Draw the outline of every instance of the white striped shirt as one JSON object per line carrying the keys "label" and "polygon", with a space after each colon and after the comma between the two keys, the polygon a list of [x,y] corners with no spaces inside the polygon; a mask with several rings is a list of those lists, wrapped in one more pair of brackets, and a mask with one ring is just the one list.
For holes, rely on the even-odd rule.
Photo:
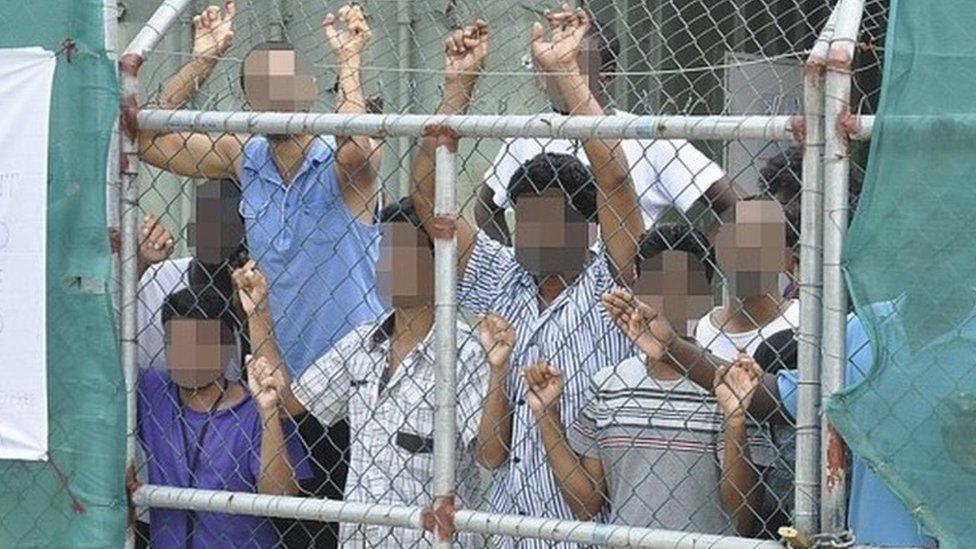
{"label": "white striped shirt", "polygon": [[[574,519],[573,514],[565,503],[548,465],[546,454],[530,410],[524,400],[524,388],[519,373],[523,368],[543,358],[563,371],[566,381],[560,408],[564,424],[571,424],[583,406],[591,377],[601,368],[618,363],[635,352],[631,343],[615,326],[600,302],[601,295],[614,287],[606,257],[602,253],[543,311],[539,311],[538,288],[533,276],[516,261],[513,248],[505,247],[479,232],[476,236],[473,252],[459,285],[459,305],[476,314],[496,313],[506,319],[517,333],[508,388],[513,401],[512,447],[508,462],[496,472],[491,499],[491,508],[493,512],[551,518]],[[535,540],[519,540],[518,547],[570,547],[574,545]],[[512,547],[516,544],[510,537],[497,540],[503,547]]]}
{"label": "white striped shirt", "polygon": [[[292,386],[299,402],[323,424],[330,425],[343,418],[349,418],[351,456],[344,500],[354,502],[423,506],[432,503],[435,365],[432,329],[421,343],[405,358],[391,376],[386,375],[390,350],[389,336],[393,331],[393,315],[381,322],[362,325],[345,336],[325,355],[316,361]],[[469,327],[459,322],[457,328],[457,396],[458,400],[457,481],[458,507],[471,508],[479,479],[472,449],[480,421],[488,369],[480,343]],[[430,534],[421,530],[341,523],[339,544],[344,547],[398,548],[409,547],[429,547],[434,539]],[[462,547],[475,546],[475,536],[460,533],[457,542]]]}

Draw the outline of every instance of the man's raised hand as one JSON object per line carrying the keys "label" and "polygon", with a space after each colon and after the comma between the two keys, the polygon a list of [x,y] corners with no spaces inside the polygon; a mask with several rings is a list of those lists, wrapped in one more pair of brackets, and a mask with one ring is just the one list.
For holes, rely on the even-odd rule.
{"label": "man's raised hand", "polygon": [[531,32],[531,48],[534,62],[541,71],[549,73],[563,73],[580,74],[578,57],[581,45],[587,34],[590,25],[588,16],[582,8],[572,8],[567,4],[563,4],[562,9],[546,13],[550,34],[549,42],[545,40],[545,30],[543,25],[539,22],[534,23]]}
{"label": "man's raised hand", "polygon": [[488,53],[489,28],[487,22],[479,19],[472,24],[452,31],[450,35],[444,40],[445,52],[445,78],[448,86],[460,86],[464,92],[470,93],[480,74],[484,70]]}
{"label": "man's raised hand", "polygon": [[267,305],[268,287],[266,278],[257,268],[254,260],[249,260],[245,265],[233,271],[232,279],[237,290],[241,304],[246,316],[250,317],[256,313],[266,310]]}
{"label": "man's raised hand", "polygon": [[336,14],[328,13],[323,23],[324,34],[339,64],[354,63],[359,63],[372,34],[362,7],[356,4],[342,6]]}
{"label": "man's raised hand", "polygon": [[232,0],[228,0],[225,4],[223,11],[217,6],[211,5],[193,18],[194,36],[192,52],[192,57],[216,60],[225,55],[232,45],[234,36],[232,21],[236,13],[236,3]]}
{"label": "man's raised hand", "polygon": [[639,300],[630,293],[624,290],[617,289],[603,295],[601,300],[605,308],[621,331],[653,361],[659,360],[665,356],[671,343],[676,336],[675,332],[669,322],[653,308]]}

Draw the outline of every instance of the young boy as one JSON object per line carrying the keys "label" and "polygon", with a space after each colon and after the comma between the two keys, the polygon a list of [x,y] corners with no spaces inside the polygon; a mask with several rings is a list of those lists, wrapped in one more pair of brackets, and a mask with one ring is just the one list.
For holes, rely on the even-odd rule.
{"label": "young boy", "polygon": [[[432,502],[435,354],[433,337],[433,246],[407,198],[384,209],[381,214],[382,232],[379,289],[392,303],[392,310],[382,320],[357,327],[292,384],[292,394],[286,399],[287,410],[294,415],[309,412],[326,426],[348,417],[351,436],[351,460],[344,501],[426,506]],[[458,417],[457,463],[458,507],[472,507],[477,470],[474,464],[476,446],[484,452],[486,434],[496,427],[481,419],[486,380],[485,355],[471,329],[459,322],[457,328],[457,383]],[[341,524],[339,542],[348,547],[427,547],[433,541],[430,534],[416,530],[370,525]],[[515,336],[496,318],[485,337],[497,358],[494,370],[504,369]],[[458,540],[467,545],[473,544],[469,535]]]}
{"label": "young boy", "polygon": [[[526,369],[527,400],[536,417],[547,451],[548,459],[566,501],[580,520],[595,517],[608,504],[613,523],[656,528],[722,534],[734,532],[749,533],[753,526],[752,509],[759,491],[755,489],[756,476],[749,453],[744,412],[737,399],[748,401],[758,378],[754,363],[744,358],[716,375],[728,381],[714,397],[677,372],[668,358],[651,351],[598,371],[593,377],[586,406],[567,430],[559,416],[559,401],[563,388],[563,375],[556,367],[540,361]],[[635,287],[643,298],[670,312],[674,325],[684,327],[710,305],[711,254],[704,235],[686,225],[663,225],[642,240],[640,274]],[[646,341],[639,327],[621,324],[620,328],[639,348]],[[764,447],[755,454],[769,454]]]}
{"label": "young boy", "polygon": [[[510,197],[514,201],[517,230],[514,248],[506,247],[471,227],[461,216],[453,220],[459,255],[459,304],[473,314],[497,313],[507,320],[519,335],[512,358],[515,366],[524,366],[544,357],[571,368],[564,406],[567,417],[573,417],[582,405],[587,379],[598,369],[632,354],[632,345],[612,325],[612,321],[599,306],[599,296],[614,286],[614,275],[627,284],[632,281],[637,239],[644,229],[636,194],[627,174],[625,161],[616,154],[620,144],[612,140],[593,139],[582,142],[592,167],[592,172],[571,155],[542,154],[523,164],[509,183]],[[572,517],[545,465],[545,451],[533,428],[530,413],[521,400],[505,404],[504,416],[512,408],[511,433],[514,451],[508,453],[492,487],[492,508],[495,512],[564,518]],[[546,43],[541,23],[532,28],[535,62],[556,84],[547,88],[576,115],[602,115],[602,109],[591,94],[577,63],[577,53],[588,29],[588,19],[581,9],[551,13],[555,39]],[[480,23],[457,31],[446,42],[446,80],[440,114],[464,113],[488,52],[488,25]],[[413,203],[429,234],[439,227],[433,216],[435,135],[424,138],[413,165]],[[590,262],[588,248],[596,220],[605,249]],[[527,540],[518,543],[524,547],[551,547],[546,542]],[[518,396],[520,380],[512,375],[509,380],[510,391]],[[511,546],[512,539],[498,539],[503,546]]]}
{"label": "young boy", "polygon": [[[310,476],[300,442],[279,410],[285,389],[280,379],[257,375],[270,364],[264,355],[246,363],[251,374],[247,385],[225,379],[225,372],[241,362],[238,337],[240,328],[227,297],[212,288],[186,288],[166,297],[161,318],[165,333],[166,373],[149,369],[140,371],[138,402],[138,432],[146,457],[149,482],[156,485],[288,495],[297,494],[299,481]],[[268,518],[152,508],[149,543],[153,548],[181,547],[272,548],[279,544],[278,534]],[[254,309],[251,299],[242,299],[253,340],[263,340],[262,327],[269,325],[266,310]],[[252,288],[241,288],[241,293],[259,294]]]}

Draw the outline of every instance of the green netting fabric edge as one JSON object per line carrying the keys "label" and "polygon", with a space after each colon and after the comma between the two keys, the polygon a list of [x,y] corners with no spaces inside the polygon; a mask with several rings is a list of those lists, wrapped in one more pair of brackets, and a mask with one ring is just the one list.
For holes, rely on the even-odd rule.
{"label": "green netting fabric edge", "polygon": [[[926,0],[892,0],[886,37],[886,55],[880,106],[874,127],[864,191],[844,251],[845,274],[857,313],[869,334],[875,357],[874,367],[863,382],[839,392],[829,401],[825,412],[852,448],[871,466],[913,514],[927,533],[938,538],[941,548],[968,546],[957,521],[947,519],[945,506],[921,496],[916,486],[885,458],[886,452],[871,434],[872,420],[852,413],[856,402],[868,395],[879,378],[886,375],[882,329],[886,308],[877,305],[897,300],[913,270],[938,269],[943,265],[907,263],[898,275],[887,272],[892,264],[878,258],[896,249],[902,238],[908,251],[923,247],[926,228],[931,230],[932,246],[946,244],[933,239],[955,238],[960,235],[941,234],[932,226],[904,223],[906,219],[918,220],[923,212],[917,210],[900,217],[896,201],[910,202],[911,196],[892,197],[905,189],[892,188],[892,164],[884,164],[896,150],[905,171],[893,177],[915,180],[921,196],[927,193],[928,203],[953,205],[951,191],[938,188],[946,172],[959,172],[957,183],[973,175],[976,137],[976,99],[964,96],[974,88],[959,85],[963,73],[976,74],[976,56],[959,55],[955,65],[959,73],[944,71],[942,83],[931,72],[912,75],[924,61],[922,53],[932,56],[942,52],[932,44],[971,42],[971,31],[962,36],[965,25],[945,25],[946,20],[973,21],[976,11],[971,3],[955,0],[934,3]],[[940,180],[927,170],[935,163],[945,166]],[[927,214],[930,219],[943,213],[934,209]],[[933,93],[941,85],[952,93]],[[928,257],[943,253],[941,248]],[[950,221],[939,226],[954,226]],[[959,185],[945,185],[959,190]],[[939,69],[946,60],[940,58]],[[974,251],[968,246],[963,253]],[[970,230],[976,225],[969,221]]]}
{"label": "green netting fabric edge", "polygon": [[[106,161],[118,103],[118,87],[114,64],[105,51],[104,4],[102,0],[29,0],[0,10],[0,48],[36,46],[59,52],[66,37],[72,39],[76,47],[70,61],[60,53],[54,81],[50,120],[47,279],[47,318],[50,463],[0,462],[0,547],[119,547],[123,545],[126,513],[123,477],[125,441],[125,393],[110,294],[111,263],[106,231]],[[60,480],[55,467],[65,475],[66,484]]]}

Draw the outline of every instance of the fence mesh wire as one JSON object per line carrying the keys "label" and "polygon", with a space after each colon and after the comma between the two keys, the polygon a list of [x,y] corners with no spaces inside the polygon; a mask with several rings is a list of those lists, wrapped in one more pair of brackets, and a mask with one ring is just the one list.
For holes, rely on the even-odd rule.
{"label": "fence mesh wire", "polygon": [[[139,480],[153,484],[425,507],[433,501],[434,351],[430,333],[432,273],[422,234],[397,226],[426,221],[389,210],[410,192],[412,162],[425,154],[416,138],[360,138],[353,144],[366,152],[352,174],[332,171],[347,140],[330,136],[270,139],[278,149],[300,148],[297,165],[278,165],[261,135],[186,134],[145,140],[141,169],[139,206],[146,219],[139,286]],[[688,532],[775,539],[777,527],[791,523],[795,434],[789,414],[752,414],[747,426],[749,488],[729,484],[726,419],[715,393],[659,365],[648,370],[639,352],[610,320],[597,297],[614,286],[609,269],[601,270],[599,242],[581,278],[544,308],[525,289],[536,284],[518,248],[564,229],[551,219],[523,221],[507,207],[504,191],[517,176],[569,188],[577,161],[593,164],[580,141],[465,138],[458,152],[458,197],[470,223],[516,242],[515,252],[480,235],[459,278],[458,377],[457,506],[509,515],[592,520]],[[649,232],[644,247],[689,251],[715,241],[717,250],[672,272],[667,253],[641,266],[660,275],[642,297],[708,296],[707,308],[679,301],[693,323],[687,334],[724,361],[745,350],[768,374],[795,366],[795,338],[799,320],[793,253],[766,270],[765,286],[750,285],[737,263],[769,256],[771,246],[796,248],[801,158],[790,142],[637,140],[620,143]],[[777,115],[801,112],[804,60],[831,10],[824,2],[795,0],[688,2],[621,0],[584,3],[608,44],[599,98],[622,114]],[[361,2],[374,35],[360,70],[370,110],[387,113],[433,113],[441,100],[444,77],[444,35],[478,17],[491,25],[491,53],[468,112],[492,114],[532,114],[552,111],[528,49],[530,24],[555,7],[541,2]],[[233,46],[207,77],[196,82],[188,109],[229,111],[251,110],[241,90],[244,57],[261,43],[285,40],[294,45],[300,66],[319,81],[313,113],[333,111],[338,65],[323,36],[322,19],[340,6],[290,1],[238,0]],[[427,546],[434,538],[418,530],[160,510],[140,513],[152,545],[271,546],[280,539],[287,546]],[[875,109],[884,47],[885,1],[868,2],[854,78],[857,108],[865,114]],[[564,437],[556,447],[545,442],[520,370],[545,359],[566,375],[558,418]],[[244,375],[246,355],[274,359],[283,360],[297,400],[310,413],[261,411],[261,378],[274,387],[274,375]],[[164,43],[139,77],[146,107],[159,104],[165,84],[190,57],[190,32],[177,29],[185,44]],[[270,327],[247,310],[248,299],[231,279],[245,260],[238,245],[246,234],[246,252],[266,279]],[[516,340],[510,363],[496,377],[484,347],[488,314],[497,314],[513,326]],[[179,366],[196,371],[205,360],[227,371],[204,390],[187,390]],[[458,543],[510,546],[519,540],[460,534]],[[489,455],[481,443],[491,435],[504,440],[502,455]],[[502,418],[483,425],[489,406],[503,406]],[[761,244],[720,245],[731,235]],[[554,474],[553,459],[572,464]],[[293,182],[283,183],[281,171],[297,174]],[[606,239],[624,229],[603,227]],[[715,270],[711,282],[693,278]],[[192,26],[190,10],[179,24]],[[184,156],[196,146],[205,154]]]}

